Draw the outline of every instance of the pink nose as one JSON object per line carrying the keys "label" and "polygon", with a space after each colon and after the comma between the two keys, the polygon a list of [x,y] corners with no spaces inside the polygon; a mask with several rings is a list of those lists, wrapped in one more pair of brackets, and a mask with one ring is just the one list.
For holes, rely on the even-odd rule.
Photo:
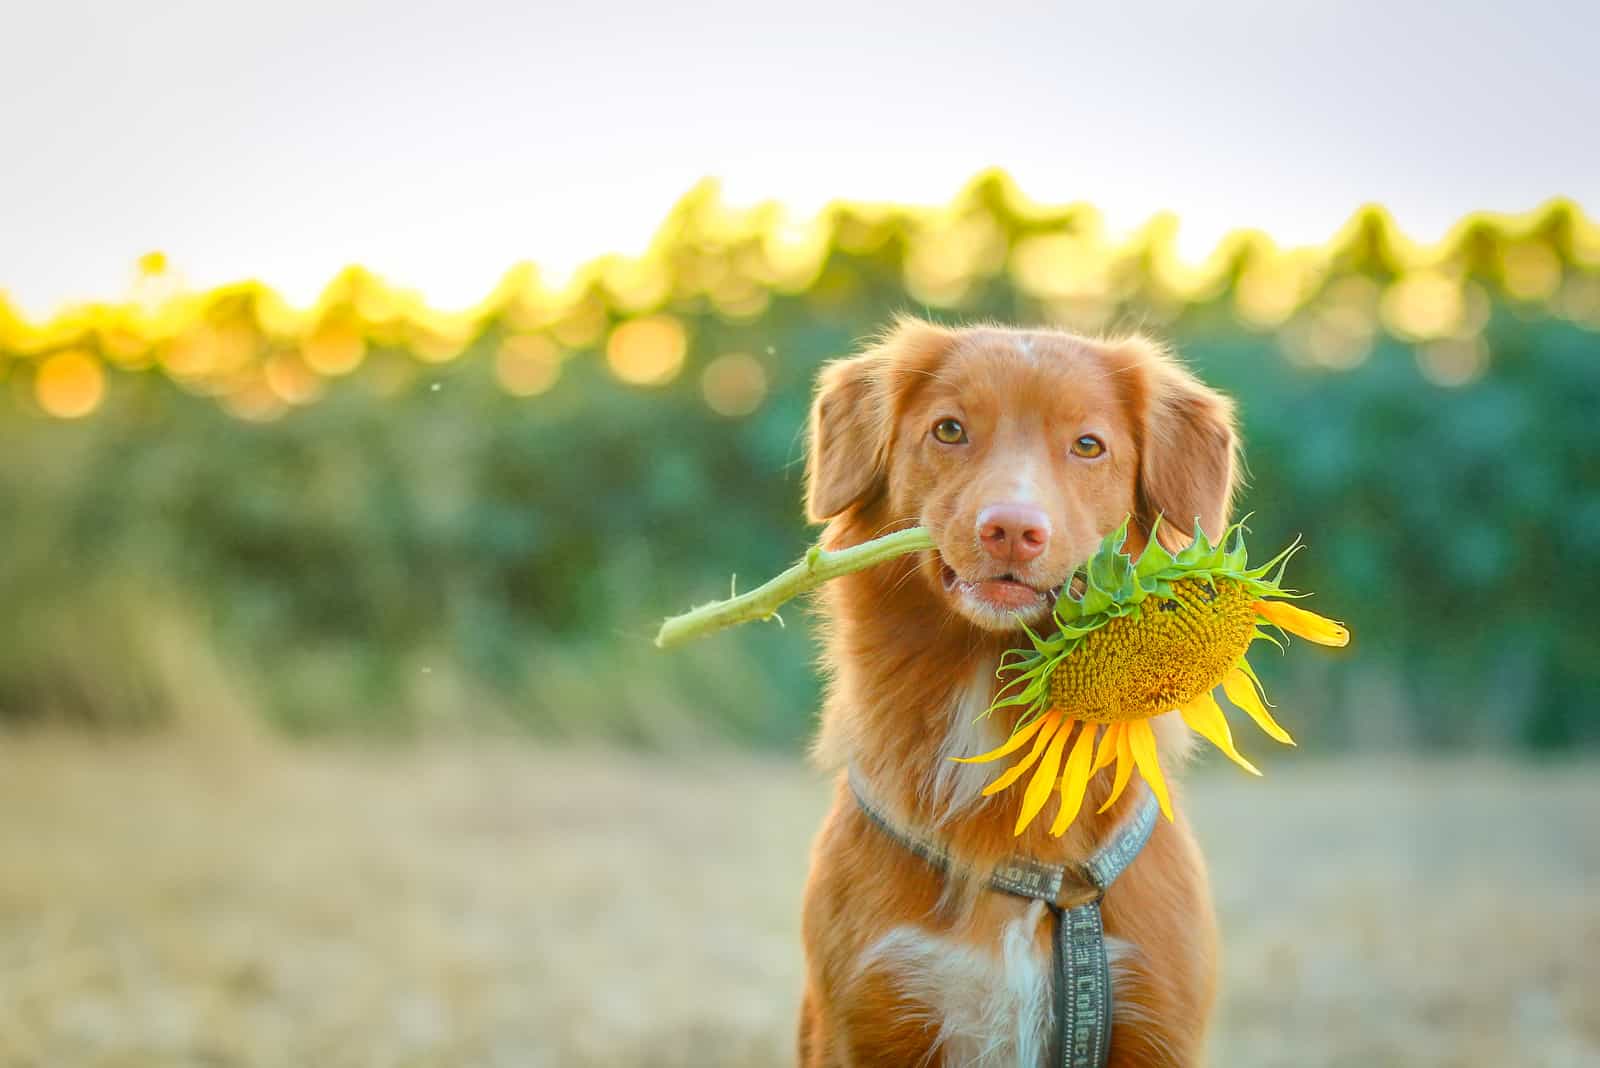
{"label": "pink nose", "polygon": [[1024,563],[1040,555],[1048,545],[1050,534],[1050,522],[1041,509],[1025,505],[1008,503],[987,506],[978,513],[976,524],[979,541],[990,555],[1000,560],[1015,563]]}

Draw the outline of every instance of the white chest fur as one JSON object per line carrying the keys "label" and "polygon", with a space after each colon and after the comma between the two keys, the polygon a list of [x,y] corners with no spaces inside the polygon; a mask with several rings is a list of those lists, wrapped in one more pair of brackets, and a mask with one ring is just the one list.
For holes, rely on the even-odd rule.
{"label": "white chest fur", "polygon": [[[1047,940],[1041,947],[1036,936],[1041,924],[1049,924],[1043,902],[1032,902],[1018,915],[1003,924],[998,938],[985,945],[976,945],[910,925],[897,926],[871,946],[860,958],[860,971],[881,970],[888,973],[911,1006],[904,1010],[936,1032],[935,1045],[949,1064],[985,1068],[1044,1066],[1054,1034],[1051,951]],[[1134,947],[1120,939],[1106,938],[1113,992],[1134,980],[1127,966]],[[1138,1005],[1113,996],[1113,1018],[1124,1025],[1141,1026],[1151,1023]]]}
{"label": "white chest fur", "polygon": [[957,763],[950,758],[974,756],[992,749],[1004,740],[994,720],[985,716],[993,690],[996,662],[992,659],[980,659],[971,676],[955,696],[949,710],[949,721],[932,774],[924,785],[927,800],[936,814],[935,825],[942,825],[958,817],[981,797],[982,789],[994,778],[994,769],[990,765]]}
{"label": "white chest fur", "polygon": [[907,925],[894,928],[869,948],[860,960],[862,971],[880,968],[890,973],[914,1012],[937,1031],[936,1043],[950,1063],[991,1068],[1044,1065],[1050,1036],[1051,984],[1049,953],[1036,948],[1036,931],[1047,916],[1043,903],[1033,902],[1020,915],[1004,924],[998,943],[991,947],[972,946]]}

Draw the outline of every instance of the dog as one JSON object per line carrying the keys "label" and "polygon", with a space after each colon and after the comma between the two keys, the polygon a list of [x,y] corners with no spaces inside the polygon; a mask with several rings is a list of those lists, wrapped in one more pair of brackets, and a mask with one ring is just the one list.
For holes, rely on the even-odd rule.
{"label": "dog", "polygon": [[[997,693],[999,657],[1025,641],[1020,624],[1046,625],[1054,598],[1109,531],[1131,516],[1128,551],[1141,552],[1159,515],[1162,544],[1199,522],[1213,539],[1223,531],[1239,475],[1233,407],[1159,346],[1138,336],[1102,341],[1051,330],[944,326],[903,318],[865,352],[824,366],[812,409],[805,492],[808,518],[825,523],[824,546],[837,549],[916,524],[928,529],[937,547],[830,582],[819,594],[828,687],[814,757],[838,775],[832,807],[815,840],[802,911],[806,972],[797,1048],[802,1068],[884,1065],[1044,1065],[1052,1040],[1051,922],[1044,903],[996,892],[985,885],[998,864],[1017,853],[1050,863],[1084,860],[1129,816],[1141,791],[1130,790],[1102,816],[1110,776],[1095,776],[1079,819],[1058,839],[1038,820],[1014,838],[1021,789],[980,796],[995,767],[953,762],[1000,745],[1016,724],[1017,709],[982,716]],[[1113,990],[1109,1064],[1123,1068],[1201,1064],[1216,982],[1218,938],[1205,865],[1180,804],[1175,822],[1159,821],[1143,851],[1104,897],[1102,909]],[[953,863],[942,873],[883,833],[856,801],[851,774],[893,823],[939,843]],[[1191,735],[1175,713],[1153,719],[1162,768],[1174,770],[1187,759]]]}

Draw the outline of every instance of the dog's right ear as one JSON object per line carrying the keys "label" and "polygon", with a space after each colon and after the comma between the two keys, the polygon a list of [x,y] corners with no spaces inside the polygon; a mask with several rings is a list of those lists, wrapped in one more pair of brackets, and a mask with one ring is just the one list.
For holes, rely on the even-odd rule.
{"label": "dog's right ear", "polygon": [[875,499],[886,488],[892,435],[900,403],[932,376],[957,336],[951,329],[908,316],[901,316],[879,343],[862,355],[832,362],[822,369],[810,419],[806,506],[809,521],[821,522]]}
{"label": "dog's right ear", "polygon": [[809,521],[820,523],[876,496],[883,488],[890,423],[883,371],[887,360],[879,349],[860,356],[835,361],[823,367],[810,417],[806,504]]}

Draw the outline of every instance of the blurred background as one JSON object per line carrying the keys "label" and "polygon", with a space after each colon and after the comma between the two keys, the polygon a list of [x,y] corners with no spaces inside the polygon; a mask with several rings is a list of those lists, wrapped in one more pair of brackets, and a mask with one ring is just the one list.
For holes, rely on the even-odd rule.
{"label": "blurred background", "polygon": [[612,18],[483,3],[401,11],[374,5],[67,5],[22,16],[18,53],[0,74],[0,115],[12,144],[0,191],[0,1064],[787,1064],[800,979],[798,899],[827,784],[801,761],[820,691],[805,611],[663,655],[649,644],[659,618],[774,574],[811,541],[800,506],[804,419],[814,372],[902,313],[1158,336],[1241,405],[1254,546],[1308,540],[1289,577],[1356,634],[1345,655],[1262,658],[1257,666],[1301,749],[1271,754],[1264,784],[1197,767],[1188,801],[1210,857],[1229,953],[1214,1053],[1219,1064],[1598,1064],[1600,812],[1600,568],[1600,150],[1581,123],[1600,109],[1593,10],[1551,3],[1453,8],[1150,5],[1118,13],[1005,3],[992,10],[625,11]]}

